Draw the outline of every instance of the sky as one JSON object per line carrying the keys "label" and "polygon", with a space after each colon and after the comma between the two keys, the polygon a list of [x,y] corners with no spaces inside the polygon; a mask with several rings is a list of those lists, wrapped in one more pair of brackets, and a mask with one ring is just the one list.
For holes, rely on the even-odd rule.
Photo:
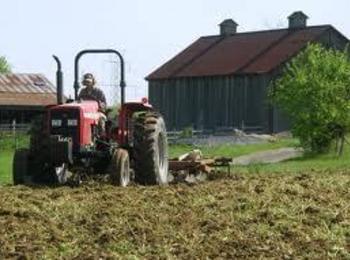
{"label": "sky", "polygon": [[[127,100],[138,100],[147,95],[147,83],[144,78],[154,70],[181,51],[198,38],[205,35],[215,35],[219,33],[218,24],[228,18],[232,18],[239,24],[238,31],[242,32],[287,27],[287,17],[294,11],[302,11],[310,17],[308,25],[331,24],[350,39],[349,0],[326,1],[322,0],[298,0],[288,1],[266,0],[262,1],[254,0],[178,0],[174,1],[158,0],[44,0],[0,0],[0,24],[2,25],[0,43],[0,54],[7,58],[15,73],[42,73],[55,83],[55,64],[52,58],[53,54],[59,56],[62,61],[65,74],[64,92],[68,96],[73,93],[73,65],[74,57],[81,49],[96,48],[113,48],[121,52],[126,62]],[[106,92],[109,104],[119,99],[118,76],[118,61],[114,56],[108,55],[89,56],[81,60],[81,73],[88,72],[95,73],[100,86]]]}

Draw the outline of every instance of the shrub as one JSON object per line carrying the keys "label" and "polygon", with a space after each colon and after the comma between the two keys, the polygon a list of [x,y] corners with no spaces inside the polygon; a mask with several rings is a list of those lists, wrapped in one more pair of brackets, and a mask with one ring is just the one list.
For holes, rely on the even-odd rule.
{"label": "shrub", "polygon": [[284,72],[270,87],[270,96],[275,104],[288,114],[292,122],[292,132],[294,136],[299,138],[301,144],[307,151],[319,153],[328,151],[333,140],[341,138],[344,142],[344,136],[348,132],[350,125],[350,65],[347,52],[342,52],[331,49],[327,49],[318,44],[310,44],[306,49],[297,56],[285,67]]}
{"label": "shrub", "polygon": [[11,67],[9,63],[8,62],[5,57],[1,56],[0,57],[0,74],[4,74],[12,72],[11,71]]}

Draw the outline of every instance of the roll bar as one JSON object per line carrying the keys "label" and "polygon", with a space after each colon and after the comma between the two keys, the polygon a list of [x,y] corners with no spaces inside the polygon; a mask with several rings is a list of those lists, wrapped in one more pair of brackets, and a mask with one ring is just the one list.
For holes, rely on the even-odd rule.
{"label": "roll bar", "polygon": [[74,70],[74,80],[75,100],[79,99],[78,98],[78,94],[80,86],[79,81],[79,62],[81,57],[86,54],[107,54],[109,53],[117,55],[120,61],[120,81],[119,85],[121,89],[121,104],[122,106],[125,102],[125,89],[126,85],[125,80],[125,65],[123,57],[119,52],[113,49],[88,49],[80,51],[75,57]]}

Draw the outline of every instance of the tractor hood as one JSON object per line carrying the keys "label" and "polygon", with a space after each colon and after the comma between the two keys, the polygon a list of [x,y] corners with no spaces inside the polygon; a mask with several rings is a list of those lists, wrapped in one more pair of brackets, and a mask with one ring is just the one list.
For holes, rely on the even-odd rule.
{"label": "tractor hood", "polygon": [[51,111],[64,110],[78,109],[84,119],[89,120],[98,121],[100,115],[98,103],[95,101],[75,101],[75,102],[58,105],[50,108]]}
{"label": "tractor hood", "polygon": [[94,113],[98,112],[99,107],[97,102],[95,101],[75,101],[71,103],[67,103],[60,105],[58,105],[50,108],[55,110],[58,109],[73,108],[77,108],[81,110],[85,113]]}

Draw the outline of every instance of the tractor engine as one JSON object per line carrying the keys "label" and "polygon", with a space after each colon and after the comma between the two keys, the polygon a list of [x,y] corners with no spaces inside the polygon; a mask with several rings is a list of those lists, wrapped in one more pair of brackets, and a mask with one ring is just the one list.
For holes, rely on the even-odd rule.
{"label": "tractor engine", "polygon": [[90,157],[94,154],[103,151],[98,151],[98,145],[96,141],[101,138],[101,130],[99,124],[99,122],[104,115],[100,112],[99,113],[98,103],[94,101],[82,101],[55,106],[50,108],[48,112],[48,132],[50,139],[49,143],[50,161],[57,166],[67,163],[73,164],[73,162],[78,162],[82,159],[86,159]]}

